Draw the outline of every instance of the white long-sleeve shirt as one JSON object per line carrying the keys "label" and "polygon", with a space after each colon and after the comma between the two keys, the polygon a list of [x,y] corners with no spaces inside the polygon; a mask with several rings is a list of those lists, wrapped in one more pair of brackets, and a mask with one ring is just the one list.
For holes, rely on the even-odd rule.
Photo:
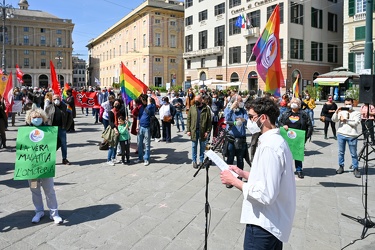
{"label": "white long-sleeve shirt", "polygon": [[257,225],[271,233],[282,242],[287,242],[291,232],[296,206],[296,194],[295,177],[293,167],[293,161],[291,152],[286,142],[281,136],[278,129],[273,129],[266,132],[259,137],[258,147],[256,151],[248,182],[243,184],[243,191],[244,199],[242,207],[241,219],[241,223]]}
{"label": "white long-sleeve shirt", "polygon": [[160,120],[163,120],[164,118],[164,116],[170,116],[171,114],[170,108],[170,104],[168,103],[169,104],[165,104],[161,106],[159,110]]}
{"label": "white long-sleeve shirt", "polygon": [[[340,111],[337,113],[335,112],[332,117],[332,121],[334,122],[338,122],[338,126],[337,133],[347,137],[355,137],[359,135],[357,128],[361,121],[361,116],[360,112],[356,111],[349,112],[347,111]],[[348,120],[344,122],[339,119],[342,117]],[[348,113],[349,115],[349,120],[348,117]]]}

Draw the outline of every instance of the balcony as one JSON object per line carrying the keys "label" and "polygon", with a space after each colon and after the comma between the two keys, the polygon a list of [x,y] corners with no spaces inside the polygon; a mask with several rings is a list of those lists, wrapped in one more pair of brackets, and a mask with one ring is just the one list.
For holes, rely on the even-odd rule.
{"label": "balcony", "polygon": [[202,57],[212,55],[222,55],[224,51],[224,47],[222,46],[218,46],[214,47],[200,50],[192,51],[183,53],[183,58],[187,58]]}
{"label": "balcony", "polygon": [[256,38],[260,36],[260,31],[259,27],[251,27],[253,28],[245,29],[245,32],[244,37],[247,38],[254,37]]}
{"label": "balcony", "polygon": [[354,15],[354,21],[358,21],[365,20],[366,18],[366,12],[361,12],[363,13],[358,13]]}

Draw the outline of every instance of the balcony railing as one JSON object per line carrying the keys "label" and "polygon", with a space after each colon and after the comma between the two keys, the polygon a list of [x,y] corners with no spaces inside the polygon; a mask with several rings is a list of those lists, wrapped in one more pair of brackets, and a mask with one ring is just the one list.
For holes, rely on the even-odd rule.
{"label": "balcony railing", "polygon": [[358,13],[354,15],[354,21],[359,21],[367,19],[366,18],[366,12],[362,12],[364,13]]}
{"label": "balcony railing", "polygon": [[251,27],[253,28],[246,29],[245,32],[244,36],[245,38],[250,37],[254,37],[256,38],[260,36],[260,31],[259,27]]}
{"label": "balcony railing", "polygon": [[183,58],[189,58],[206,56],[211,55],[222,55],[224,51],[224,50],[223,46],[218,46],[214,47],[200,50],[192,51],[183,53]]}

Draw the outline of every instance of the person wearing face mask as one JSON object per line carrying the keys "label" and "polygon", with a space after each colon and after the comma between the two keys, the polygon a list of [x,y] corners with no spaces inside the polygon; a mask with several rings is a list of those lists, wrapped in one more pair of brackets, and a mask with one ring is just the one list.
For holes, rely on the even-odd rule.
{"label": "person wearing face mask", "polygon": [[314,110],[316,106],[315,101],[314,99],[309,96],[308,91],[305,96],[305,100],[303,101],[307,106],[305,110],[305,111],[309,116],[313,126],[314,126]]}
{"label": "person wearing face mask", "polygon": [[76,109],[75,104],[74,97],[72,93],[72,89],[68,89],[66,92],[68,96],[64,101],[67,105],[67,111],[70,112],[71,112],[72,120],[71,126],[67,129],[67,132],[72,133],[76,132],[75,131],[75,125],[74,118],[76,118]]}
{"label": "person wearing face mask", "polygon": [[[229,129],[228,134],[226,138],[227,142],[225,145],[227,146],[227,159],[226,163],[230,165],[234,163],[234,159],[236,156],[236,163],[238,168],[243,169],[244,167],[244,159],[246,155],[247,148],[246,137],[246,127],[248,118],[248,114],[244,108],[244,104],[241,96],[236,94],[237,95],[232,96],[232,103],[225,108],[224,112],[225,122],[232,122],[235,124],[232,126],[227,124],[227,129]],[[227,188],[232,188],[233,186],[227,184]]]}
{"label": "person wearing face mask", "polygon": [[[121,111],[121,105],[119,101],[115,99],[113,106],[113,108],[108,112],[108,116],[109,126],[114,130],[116,135],[118,135],[119,134],[118,129],[118,118],[122,115],[120,109]],[[116,160],[116,156],[117,148],[118,141],[116,141],[112,147],[110,144],[108,151],[107,160],[107,164],[111,166],[113,166],[116,164],[121,162],[120,160]]]}
{"label": "person wearing face mask", "polygon": [[[62,225],[63,221],[58,212],[58,207],[54,185],[54,178],[43,178],[41,179],[28,180],[30,188],[32,195],[32,199],[35,209],[35,214],[32,219],[32,223],[39,223],[42,217],[44,217],[44,207],[41,189],[42,187],[45,194],[47,202],[47,205],[50,210],[50,219],[54,221],[54,223]],[[41,109],[36,107],[35,103],[30,111],[26,112],[25,120],[27,125],[32,126],[42,126],[47,124],[48,120],[47,114]]]}
{"label": "person wearing face mask", "polygon": [[362,131],[365,141],[370,136],[372,145],[375,145],[374,126],[374,121],[375,109],[374,105],[366,103],[362,105],[360,111],[361,115],[361,119]]}
{"label": "person wearing face mask", "polygon": [[328,99],[326,103],[323,106],[320,117],[324,117],[324,139],[328,139],[327,133],[328,135],[328,128],[330,124],[333,133],[334,139],[337,139],[336,134],[336,129],[335,122],[333,122],[331,118],[336,111],[337,110],[337,106],[333,99],[332,95],[328,95]]}
{"label": "person wearing face mask", "polygon": [[169,99],[166,95],[162,100],[162,105],[159,110],[160,119],[162,124],[162,141],[169,143],[171,142],[171,124],[174,124],[174,117],[176,113],[176,110],[173,105],[170,104]]}
{"label": "person wearing face mask", "polygon": [[360,112],[353,110],[353,99],[347,97],[344,102],[345,108],[341,107],[336,110],[332,117],[332,122],[338,122],[337,136],[338,146],[338,160],[339,168],[336,170],[336,174],[340,174],[344,173],[345,148],[347,142],[349,149],[352,160],[352,165],[353,173],[356,178],[360,178],[361,174],[358,168],[357,145],[358,130],[358,126],[361,121],[361,116]]}
{"label": "person wearing face mask", "polygon": [[67,111],[67,105],[61,101],[61,97],[55,93],[53,96],[53,105],[48,106],[45,111],[48,117],[48,125],[57,126],[58,128],[58,142],[57,149],[61,145],[62,159],[62,163],[66,165],[71,165],[67,158],[67,141],[66,137],[67,129],[70,128],[71,124],[73,120],[71,113]]}
{"label": "person wearing face mask", "polygon": [[113,104],[115,100],[115,96],[114,95],[110,95],[108,98],[108,100],[101,104],[101,106],[103,109],[102,119],[102,123],[104,127],[104,130],[106,130],[106,129],[109,124],[109,119],[108,115],[110,111],[113,107]]}
{"label": "person wearing face mask", "polygon": [[182,131],[185,131],[185,125],[184,123],[182,111],[184,107],[183,101],[180,97],[179,92],[178,94],[177,92],[176,97],[172,102],[172,106],[173,105],[176,111],[175,116],[176,124],[177,128],[177,132],[181,132],[180,127],[180,122],[181,124]]}
{"label": "person wearing face mask", "polygon": [[212,100],[211,109],[213,113],[212,122],[213,129],[212,127],[213,133],[213,137],[217,137],[218,131],[218,123],[220,118],[219,115],[220,113],[223,109],[224,108],[222,103],[223,102],[219,101],[217,93],[214,93],[212,97]]}
{"label": "person wearing face mask", "polygon": [[193,93],[193,89],[189,88],[191,89],[188,89],[188,91],[185,102],[186,111],[187,115],[190,109],[190,107],[194,105],[195,98],[195,94]]}
{"label": "person wearing face mask", "polygon": [[[305,131],[305,143],[312,135],[313,131],[313,127],[310,118],[305,111],[301,110],[301,103],[300,99],[296,98],[292,98],[290,105],[291,109],[287,111],[283,114],[279,120],[279,125],[282,130],[282,126],[286,131],[290,128],[297,129]],[[295,172],[300,179],[304,178],[303,170],[302,161],[295,160],[295,164],[296,172]]]}
{"label": "person wearing face mask", "polygon": [[[21,110],[20,109],[22,107],[22,97],[18,87],[16,87],[13,92],[13,99],[14,103],[12,107],[11,120],[12,127],[13,126],[15,126],[15,118],[17,113],[19,114]],[[16,107],[19,108],[17,111],[16,108]]]}
{"label": "person wearing face mask", "polygon": [[282,249],[283,242],[287,242],[291,233],[296,207],[296,189],[295,178],[293,172],[293,163],[292,154],[287,143],[282,137],[275,123],[279,115],[279,110],[276,104],[269,97],[257,98],[246,105],[249,119],[248,126],[262,133],[259,139],[259,144],[255,154],[251,170],[251,173],[232,165],[228,168],[236,173],[241,177],[247,179],[247,182],[243,182],[235,177],[229,170],[222,171],[220,177],[223,184],[232,185],[242,191],[244,197],[241,215],[241,223],[246,224],[244,243],[244,249]]}
{"label": "person wearing face mask", "polygon": [[199,157],[200,163],[203,163],[204,157],[204,153],[206,146],[206,142],[208,138],[212,128],[212,123],[211,112],[208,106],[205,103],[204,105],[202,96],[198,95],[194,97],[194,103],[189,110],[187,118],[187,123],[186,127],[187,131],[187,135],[191,138],[192,144],[192,160],[193,168],[198,168],[197,157],[198,141],[199,143]]}

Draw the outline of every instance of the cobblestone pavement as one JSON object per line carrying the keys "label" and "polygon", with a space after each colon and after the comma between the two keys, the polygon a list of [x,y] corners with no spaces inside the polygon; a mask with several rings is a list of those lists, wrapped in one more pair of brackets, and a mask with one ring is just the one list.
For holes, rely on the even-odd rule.
{"label": "cobblestone pavement", "polygon": [[[14,181],[13,176],[15,157],[15,140],[18,126],[25,124],[23,115],[17,117],[16,127],[9,127],[7,134],[9,148],[0,150],[0,249],[167,249],[171,250],[184,249],[204,249],[205,217],[204,209],[205,197],[205,171],[199,172],[198,177],[192,178],[195,172],[191,163],[191,143],[185,133],[177,133],[176,126],[172,127],[173,143],[152,141],[151,161],[149,166],[133,163],[137,156],[134,154],[136,138],[132,138],[131,164],[110,166],[106,164],[107,151],[98,151],[98,144],[101,140],[102,125],[95,125],[91,116],[84,116],[77,108],[76,133],[68,133],[68,158],[73,165],[61,165],[61,152],[57,151],[57,160],[55,184],[60,213],[64,220],[62,225],[56,226],[46,215],[37,226],[30,222],[34,214],[30,191],[26,181]],[[360,218],[364,217],[364,204],[363,187],[365,179],[356,179],[348,169],[350,162],[349,153],[346,154],[345,174],[336,175],[337,161],[337,142],[333,139],[331,129],[328,140],[323,139],[322,124],[318,119],[322,105],[318,105],[315,111],[315,128],[312,140],[306,144],[304,167],[305,178],[297,181],[297,208],[291,237],[288,243],[284,244],[284,249],[321,249],[374,249],[375,237],[375,228],[369,228],[364,239],[360,241],[363,225],[340,215],[344,213]],[[208,249],[242,249],[245,226],[239,223],[242,200],[242,194],[237,189],[227,189],[220,181],[218,167],[212,166],[209,170],[209,201],[211,209],[208,242]],[[368,173],[368,214],[375,215],[374,164],[372,160]],[[363,141],[359,140],[358,149],[362,147]]]}

